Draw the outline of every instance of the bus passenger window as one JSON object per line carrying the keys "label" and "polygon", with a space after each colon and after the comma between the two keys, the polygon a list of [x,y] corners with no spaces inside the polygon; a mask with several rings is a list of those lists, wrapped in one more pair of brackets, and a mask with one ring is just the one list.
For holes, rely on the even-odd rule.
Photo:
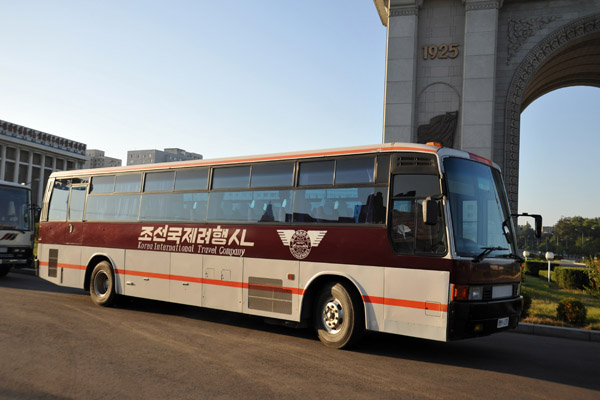
{"label": "bus passenger window", "polygon": [[371,187],[363,188],[343,188],[321,189],[297,190],[295,194],[294,209],[294,222],[327,223],[368,223],[378,224],[385,223],[385,205],[387,200],[381,190]]}
{"label": "bus passenger window", "polygon": [[336,160],[335,184],[337,185],[341,184],[356,183],[372,183],[374,180],[374,157],[364,157],[360,158],[343,158]]}
{"label": "bus passenger window", "polygon": [[299,186],[320,185],[329,185],[333,184],[334,168],[334,160],[329,161],[324,161],[304,162],[300,163],[299,182]]}
{"label": "bus passenger window", "polygon": [[141,187],[141,173],[134,173],[136,174],[117,175],[116,178],[115,188],[115,192],[139,192]]}
{"label": "bus passenger window", "polygon": [[257,164],[252,167],[251,182],[251,187],[266,187],[289,186],[293,186],[293,179],[294,163],[271,163],[269,164]]}
{"label": "bus passenger window", "polygon": [[134,195],[108,195],[88,196],[85,219],[91,221],[132,221],[138,219],[138,215],[140,200],[140,194]]}
{"label": "bus passenger window", "polygon": [[115,175],[109,176],[98,176],[92,177],[90,188],[90,194],[106,193],[110,193],[114,192],[115,180]]}
{"label": "bus passenger window", "polygon": [[208,176],[209,168],[195,168],[193,169],[189,169],[181,170],[176,172],[175,185],[175,191],[190,190],[203,190],[208,188]]}
{"label": "bus passenger window", "polygon": [[242,166],[240,167],[233,167],[215,168],[213,171],[213,176],[212,189],[238,188],[246,188],[249,186],[250,172],[250,166]]}
{"label": "bus passenger window", "polygon": [[56,179],[54,183],[51,196],[48,214],[48,220],[66,220],[68,202],[70,187],[70,180],[60,180]]}
{"label": "bus passenger window", "polygon": [[174,171],[168,171],[166,172],[160,172],[146,173],[144,187],[144,192],[163,191],[172,191],[174,183]]}
{"label": "bus passenger window", "polygon": [[73,221],[80,221],[83,219],[83,215],[87,186],[74,186],[71,191],[71,193],[69,205],[68,220]]}

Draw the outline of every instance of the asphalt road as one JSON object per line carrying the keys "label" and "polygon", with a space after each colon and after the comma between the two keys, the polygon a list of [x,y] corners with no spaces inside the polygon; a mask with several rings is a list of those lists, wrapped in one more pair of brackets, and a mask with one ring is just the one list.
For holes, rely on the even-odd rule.
{"label": "asphalt road", "polygon": [[482,338],[449,343],[442,343],[382,334],[370,333],[357,349],[340,351],[325,348],[310,330],[298,330],[265,324],[261,319],[231,313],[144,300],[134,300],[117,308],[104,308],[93,305],[88,295],[79,290],[61,288],[32,276],[12,272],[0,282],[0,399],[147,399],[258,398],[346,399],[351,398],[498,399],[517,398],[600,399],[600,343],[508,333]]}

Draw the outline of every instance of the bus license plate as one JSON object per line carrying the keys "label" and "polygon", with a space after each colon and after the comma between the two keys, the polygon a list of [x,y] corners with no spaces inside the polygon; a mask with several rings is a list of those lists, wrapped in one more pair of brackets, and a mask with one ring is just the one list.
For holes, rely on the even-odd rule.
{"label": "bus license plate", "polygon": [[508,326],[509,324],[509,317],[504,317],[506,318],[502,318],[498,319],[497,326],[497,328],[503,328]]}

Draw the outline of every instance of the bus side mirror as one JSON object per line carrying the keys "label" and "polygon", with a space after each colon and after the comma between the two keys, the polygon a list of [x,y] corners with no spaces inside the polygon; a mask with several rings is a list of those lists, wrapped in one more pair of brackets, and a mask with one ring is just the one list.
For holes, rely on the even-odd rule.
{"label": "bus side mirror", "polygon": [[534,217],[535,223],[535,232],[536,238],[541,238],[542,232],[542,216],[540,215],[531,215]]}
{"label": "bus side mirror", "polygon": [[439,210],[439,206],[438,202],[430,197],[427,197],[423,202],[423,223],[426,225],[436,225],[438,221]]}
{"label": "bus side mirror", "polygon": [[535,224],[535,234],[536,238],[541,238],[542,232],[542,216],[537,214],[521,213],[523,214],[513,214],[510,216],[514,217],[525,216],[534,218]]}

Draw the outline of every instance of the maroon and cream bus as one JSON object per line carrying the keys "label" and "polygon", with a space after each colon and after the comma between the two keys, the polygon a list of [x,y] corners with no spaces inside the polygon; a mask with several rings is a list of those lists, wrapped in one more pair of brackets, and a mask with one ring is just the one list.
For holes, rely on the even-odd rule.
{"label": "maroon and cream bus", "polygon": [[110,307],[118,296],[131,296],[239,312],[302,325],[312,324],[326,346],[340,348],[358,341],[365,329],[443,341],[483,335],[518,326],[521,308],[520,261],[515,249],[515,233],[499,168],[490,161],[462,151],[430,145],[392,143],[379,145],[233,158],[61,172],[52,173],[44,197],[39,240],[39,275],[59,285],[84,288],[96,304]]}

